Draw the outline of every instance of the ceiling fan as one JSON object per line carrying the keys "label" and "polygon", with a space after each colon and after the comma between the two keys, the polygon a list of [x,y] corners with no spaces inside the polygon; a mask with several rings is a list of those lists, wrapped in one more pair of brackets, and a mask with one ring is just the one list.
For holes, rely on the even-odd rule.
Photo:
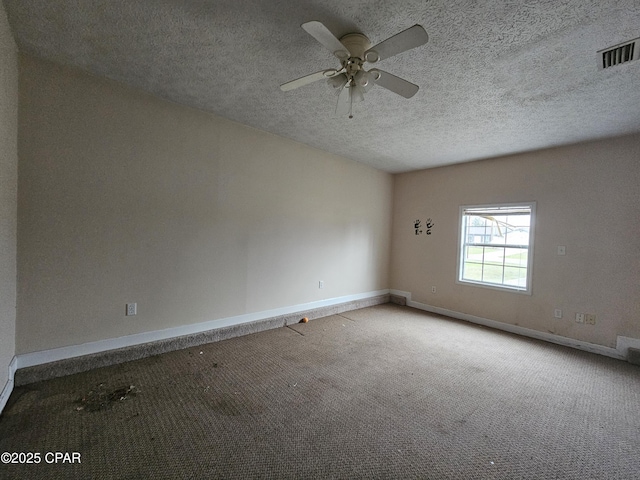
{"label": "ceiling fan", "polygon": [[427,43],[428,35],[422,26],[415,25],[391,37],[372,47],[370,41],[365,35],[358,33],[348,34],[338,39],[320,21],[311,21],[301,25],[303,29],[337,57],[341,67],[322,70],[280,85],[281,90],[288,91],[326,78],[329,84],[339,91],[336,114],[340,115],[349,114],[349,118],[353,118],[353,103],[364,100],[364,94],[374,85],[378,85],[406,98],[411,98],[420,88],[416,85],[384,71],[374,68],[367,71],[364,67],[365,62],[374,63]]}

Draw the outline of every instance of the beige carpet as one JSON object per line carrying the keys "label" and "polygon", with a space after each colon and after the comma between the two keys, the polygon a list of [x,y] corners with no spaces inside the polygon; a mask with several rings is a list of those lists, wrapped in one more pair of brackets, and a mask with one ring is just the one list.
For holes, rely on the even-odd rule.
{"label": "beige carpet", "polygon": [[[640,478],[640,368],[617,360],[528,339],[394,305],[386,304],[211,344],[16,388],[0,420],[0,452],[40,452],[40,464],[0,464],[0,478],[36,479],[171,478],[275,478],[628,479]],[[79,452],[81,463],[46,463],[56,457],[46,452]]]}

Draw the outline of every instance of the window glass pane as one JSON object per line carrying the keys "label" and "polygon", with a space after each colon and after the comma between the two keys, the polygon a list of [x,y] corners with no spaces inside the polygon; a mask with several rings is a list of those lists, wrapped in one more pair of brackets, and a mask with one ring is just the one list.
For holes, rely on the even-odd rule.
{"label": "window glass pane", "polygon": [[506,243],[507,235],[507,230],[505,220],[506,217],[502,215],[495,215],[491,217],[494,228],[495,234],[493,241],[490,243],[503,245]]}
{"label": "window glass pane", "polygon": [[521,245],[526,246],[529,242],[529,227],[510,225],[507,230],[507,244],[514,245]]}
{"label": "window glass pane", "polygon": [[495,284],[499,284],[503,283],[503,269],[502,265],[490,265],[485,263],[483,269],[482,281]]}
{"label": "window glass pane", "polygon": [[468,262],[464,262],[463,267],[463,273],[462,277],[464,280],[475,281],[482,281],[482,263]]}
{"label": "window glass pane", "polygon": [[479,246],[474,246],[465,246],[465,254],[464,256],[465,260],[468,260],[482,263],[484,256],[484,251],[485,247]]}
{"label": "window glass pane", "polygon": [[504,284],[508,285],[523,287],[527,286],[526,285],[526,268],[514,267],[505,267],[504,272]]}
{"label": "window glass pane", "polygon": [[522,267],[526,268],[528,263],[528,252],[526,249],[514,248],[507,248],[505,251],[505,266],[511,266]]}
{"label": "window glass pane", "polygon": [[477,216],[467,216],[467,243],[479,244],[490,243],[492,236],[492,225],[488,222],[486,218]]}
{"label": "window glass pane", "polygon": [[485,265],[489,264],[502,266],[504,262],[504,255],[505,249],[501,247],[485,247],[484,261]]}
{"label": "window glass pane", "polygon": [[474,246],[465,246],[461,276],[462,279],[473,281],[481,281],[482,277],[482,265],[484,254],[484,247]]}
{"label": "window glass pane", "polygon": [[504,245],[506,239],[504,226],[501,222],[499,217],[492,217],[490,223],[492,236],[491,234],[490,242],[491,244],[500,245]]}

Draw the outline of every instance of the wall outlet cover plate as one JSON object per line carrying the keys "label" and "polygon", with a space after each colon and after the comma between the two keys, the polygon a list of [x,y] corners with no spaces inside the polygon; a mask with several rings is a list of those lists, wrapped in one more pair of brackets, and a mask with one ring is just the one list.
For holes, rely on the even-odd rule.
{"label": "wall outlet cover plate", "polygon": [[137,304],[135,303],[130,303],[126,304],[126,315],[128,316],[132,316],[137,314]]}

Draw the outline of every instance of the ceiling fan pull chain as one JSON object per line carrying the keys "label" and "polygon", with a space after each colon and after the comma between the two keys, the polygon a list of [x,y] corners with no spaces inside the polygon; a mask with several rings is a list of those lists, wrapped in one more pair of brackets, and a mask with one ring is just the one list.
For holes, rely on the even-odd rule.
{"label": "ceiling fan pull chain", "polygon": [[353,117],[352,108],[353,110],[353,92],[352,88],[354,87],[350,87],[349,90],[349,99],[350,103],[349,112],[349,118],[352,119]]}

